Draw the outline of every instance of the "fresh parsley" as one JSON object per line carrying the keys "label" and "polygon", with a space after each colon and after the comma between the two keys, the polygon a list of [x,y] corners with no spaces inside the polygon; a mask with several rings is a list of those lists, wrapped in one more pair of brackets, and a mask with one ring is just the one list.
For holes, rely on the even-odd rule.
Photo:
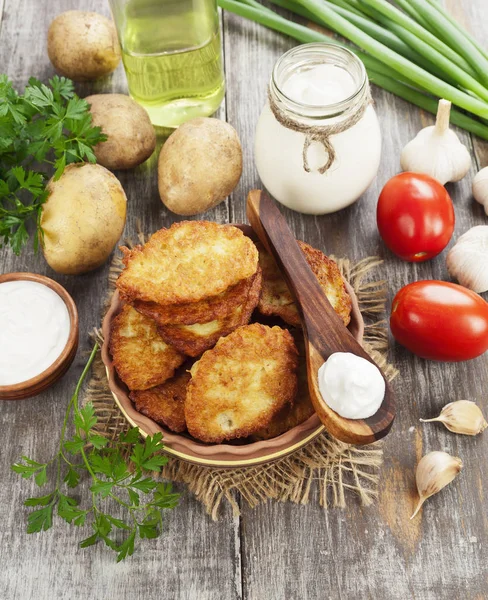
{"label": "fresh parsley", "polygon": [[42,205],[47,199],[46,183],[53,174],[55,180],[59,179],[66,165],[76,162],[96,162],[93,147],[98,143],[107,139],[99,127],[93,127],[88,103],[75,94],[73,82],[63,77],[54,76],[47,85],[32,77],[22,96],[16,91],[7,76],[2,74],[0,78],[0,245],[10,245],[15,254],[19,254],[29,238],[28,227],[29,221],[35,225],[34,247],[37,251],[41,237],[40,218]]}
{"label": "fresh parsley", "polygon": [[[55,513],[68,523],[80,527],[89,523],[94,532],[80,543],[80,547],[85,548],[101,541],[117,553],[117,563],[133,553],[137,539],[156,538],[161,534],[163,510],[174,508],[178,503],[179,495],[172,492],[171,484],[157,481],[152,476],[152,472],[159,472],[168,459],[160,453],[164,448],[161,433],[141,441],[138,427],[127,430],[114,444],[94,430],[98,420],[91,402],[80,408],[78,398],[80,389],[99,348],[96,343],[68,405],[62,428],[58,452],[48,463],[40,463],[25,456],[11,468],[25,479],[33,478],[39,488],[47,484],[49,472],[54,472],[53,490],[47,494],[27,499],[24,504],[35,509],[28,516],[27,533],[35,533],[51,529]],[[85,507],[69,490],[77,487],[87,472],[91,478],[90,498]],[[116,517],[105,511],[110,504],[117,507],[126,515],[127,519]],[[68,440],[66,434],[72,416],[75,434]]]}

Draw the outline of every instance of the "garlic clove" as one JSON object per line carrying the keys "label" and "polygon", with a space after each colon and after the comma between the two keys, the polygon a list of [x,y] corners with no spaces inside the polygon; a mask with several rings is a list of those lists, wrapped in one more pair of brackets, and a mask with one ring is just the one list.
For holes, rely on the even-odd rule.
{"label": "garlic clove", "polygon": [[473,402],[465,400],[455,401],[444,406],[439,416],[432,419],[420,419],[420,421],[425,423],[432,422],[442,422],[447,429],[455,433],[474,436],[482,432],[488,425],[480,408]]}
{"label": "garlic clove", "polygon": [[434,451],[425,455],[420,461],[417,466],[416,473],[416,482],[419,495],[419,502],[411,518],[412,519],[416,516],[424,502],[430,497],[440,491],[451,482],[458,474],[461,470],[463,466],[461,459],[452,456],[445,452],[439,451]]}
{"label": "garlic clove", "polygon": [[403,170],[427,174],[436,179],[443,185],[447,183],[461,180],[467,173],[471,166],[471,156],[467,148],[460,141],[458,137],[449,127],[451,102],[441,99],[439,103],[435,126],[431,126],[421,130],[414,139],[405,146],[401,155],[401,166]]}
{"label": "garlic clove", "polygon": [[473,185],[472,189],[475,200],[483,206],[484,206],[485,212],[488,216],[488,167],[485,167],[478,172],[473,181]]}
{"label": "garlic clove", "polygon": [[460,237],[448,253],[446,261],[448,270],[451,276],[457,279],[460,284],[478,293],[482,293],[488,291],[488,226],[477,226],[472,228]]}

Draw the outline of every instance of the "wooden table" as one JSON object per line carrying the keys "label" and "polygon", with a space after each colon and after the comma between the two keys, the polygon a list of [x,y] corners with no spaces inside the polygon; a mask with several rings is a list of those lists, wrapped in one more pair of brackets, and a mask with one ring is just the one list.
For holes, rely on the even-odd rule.
{"label": "wooden table", "polygon": [[[167,515],[165,534],[159,540],[146,542],[131,558],[116,566],[113,553],[100,544],[84,551],[76,547],[84,532],[60,522],[50,532],[30,536],[25,533],[26,513],[21,504],[35,488],[10,471],[10,465],[23,454],[43,460],[50,457],[56,446],[67,400],[81,371],[89,344],[88,331],[100,322],[101,302],[107,287],[108,266],[82,277],[59,277],[48,268],[42,257],[27,251],[17,258],[6,248],[0,252],[0,272],[27,270],[49,275],[66,287],[78,304],[81,322],[81,346],[74,364],[64,380],[36,399],[0,404],[2,447],[0,454],[0,600],[109,600],[174,600],[374,599],[473,600],[488,599],[488,501],[484,487],[488,477],[488,432],[475,439],[451,434],[437,424],[421,425],[418,417],[434,416],[446,402],[464,398],[480,401],[488,415],[488,374],[487,355],[471,362],[448,365],[422,361],[392,344],[391,357],[402,373],[396,384],[398,395],[398,418],[386,445],[378,505],[365,509],[351,496],[346,510],[322,510],[314,500],[307,507],[271,502],[252,511],[245,504],[238,519],[225,507],[219,522],[212,522],[199,503],[185,493],[178,509]],[[382,269],[392,295],[404,284],[418,279],[447,278],[444,255],[422,265],[405,264],[386,252],[378,237],[375,221],[375,206],[381,186],[399,170],[399,150],[422,127],[432,123],[432,117],[375,87],[373,93],[384,136],[383,162],[378,177],[359,203],[337,214],[318,218],[285,212],[298,237],[329,252],[356,260],[376,253],[387,259]],[[230,200],[205,215],[208,220],[244,222],[246,192],[260,183],[253,163],[253,133],[265,96],[266,84],[275,60],[295,42],[229,14],[222,17],[228,95],[218,116],[229,121],[241,135],[245,159],[243,178]],[[46,54],[46,33],[51,19],[66,9],[109,11],[104,0],[0,0],[0,71],[8,74],[21,89],[32,74],[45,81],[54,73]],[[126,234],[134,235],[138,219],[147,233],[169,224],[176,218],[165,210],[156,191],[156,153],[149,163],[131,172],[118,173],[129,200]],[[466,468],[452,485],[427,503],[421,517],[409,522],[414,500],[414,465],[423,453],[440,448],[462,457]],[[454,239],[473,225],[488,224],[481,207],[471,198],[471,180],[478,168],[488,164],[488,147],[463,132],[460,138],[473,152],[473,170],[460,184],[448,186],[455,203],[457,221]],[[449,0],[450,9],[482,41],[486,41],[488,13],[487,0]],[[122,66],[111,79],[78,88],[80,94],[127,91]]]}

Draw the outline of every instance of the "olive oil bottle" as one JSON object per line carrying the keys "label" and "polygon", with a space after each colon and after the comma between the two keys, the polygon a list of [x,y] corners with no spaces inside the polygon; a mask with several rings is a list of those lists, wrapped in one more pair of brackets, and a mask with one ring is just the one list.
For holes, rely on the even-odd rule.
{"label": "olive oil bottle", "polygon": [[216,0],[110,0],[118,32],[130,95],[146,109],[154,125],[173,128],[194,117],[211,115],[217,109],[223,99],[225,87],[222,62],[220,34]]}

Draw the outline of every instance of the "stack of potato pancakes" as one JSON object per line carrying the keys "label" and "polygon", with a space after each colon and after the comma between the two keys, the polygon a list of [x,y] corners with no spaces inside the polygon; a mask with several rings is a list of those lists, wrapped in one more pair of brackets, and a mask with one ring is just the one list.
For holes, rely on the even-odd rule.
{"label": "stack of potato pancakes", "polygon": [[[125,267],[118,279],[117,286],[123,305],[111,326],[110,349],[117,374],[129,389],[137,410],[175,432],[185,432],[202,442],[215,443],[246,437],[250,441],[275,437],[308,419],[313,413],[308,391],[303,343],[298,312],[289,291],[273,258],[238,227],[202,221],[186,221],[156,232],[145,245],[123,250]],[[321,252],[299,241],[300,246],[332,305],[347,325],[350,318],[351,302],[336,264]],[[267,324],[256,322],[260,315]]]}

